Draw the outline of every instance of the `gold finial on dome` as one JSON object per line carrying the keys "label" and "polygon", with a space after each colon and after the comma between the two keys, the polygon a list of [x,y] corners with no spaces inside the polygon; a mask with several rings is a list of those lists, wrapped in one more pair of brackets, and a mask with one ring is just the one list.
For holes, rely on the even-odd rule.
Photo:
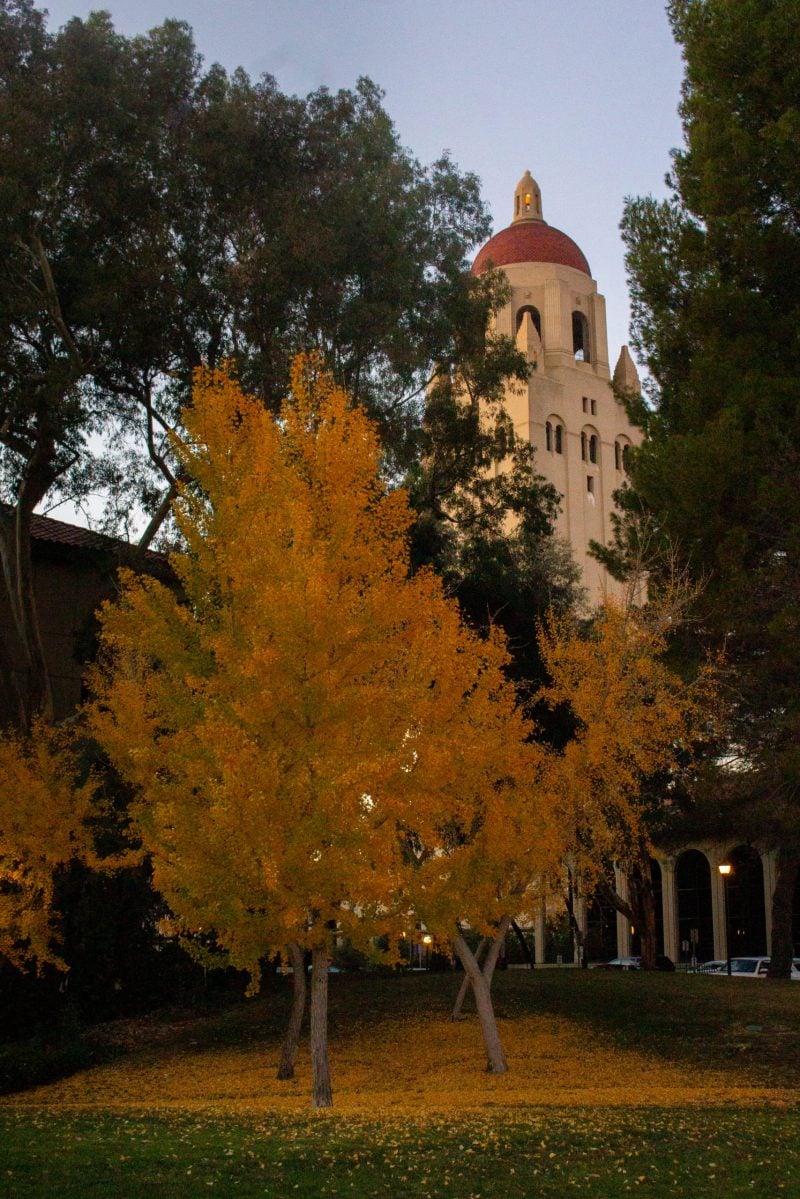
{"label": "gold finial on dome", "polygon": [[521,221],[543,221],[540,189],[530,172],[526,171],[515,189],[513,223]]}

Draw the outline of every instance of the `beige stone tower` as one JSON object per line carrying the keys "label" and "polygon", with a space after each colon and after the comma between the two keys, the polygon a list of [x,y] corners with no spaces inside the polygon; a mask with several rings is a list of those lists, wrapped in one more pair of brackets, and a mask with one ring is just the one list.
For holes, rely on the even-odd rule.
{"label": "beige stone tower", "polygon": [[[536,470],[556,486],[563,498],[557,530],[571,545],[592,604],[619,587],[587,552],[591,540],[605,544],[611,537],[610,515],[613,510],[613,493],[623,483],[627,448],[642,439],[611,389],[604,302],[581,249],[566,235],[543,220],[540,188],[527,171],[515,189],[513,220],[481,249],[472,268],[477,273],[491,265],[502,268],[512,288],[511,300],[497,316],[497,331],[515,338],[533,367],[527,387],[507,392],[507,406],[518,433],[536,446]],[[625,345],[613,373],[617,383],[627,390],[639,391],[638,375]]]}

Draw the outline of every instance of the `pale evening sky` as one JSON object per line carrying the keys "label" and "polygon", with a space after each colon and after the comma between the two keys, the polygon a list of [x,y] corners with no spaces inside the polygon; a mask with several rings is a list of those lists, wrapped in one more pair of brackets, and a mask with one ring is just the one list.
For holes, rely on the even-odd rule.
{"label": "pale evening sky", "polygon": [[50,0],[50,29],[98,8],[108,8],[117,29],[127,35],[146,31],[169,17],[188,21],[206,63],[218,61],[229,70],[242,65],[252,76],[272,73],[283,91],[302,95],[322,85],[332,89],[353,87],[359,75],[368,75],[385,90],[385,105],[405,145],[422,161],[431,162],[446,148],[462,170],[476,171],[493,215],[495,231],[509,223],[514,185],[527,168],[541,184],[544,218],[570,235],[584,251],[608,307],[609,348],[612,366],[628,332],[628,304],[619,223],[625,195],[663,194],[670,149],[681,142],[677,110],[682,67],[661,0],[378,0],[126,0],[93,3],[82,0]]}

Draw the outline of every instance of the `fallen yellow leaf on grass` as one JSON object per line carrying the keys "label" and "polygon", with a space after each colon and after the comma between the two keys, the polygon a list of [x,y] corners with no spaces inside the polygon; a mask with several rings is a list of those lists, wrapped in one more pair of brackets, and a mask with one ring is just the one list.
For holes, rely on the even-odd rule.
{"label": "fallen yellow leaf on grass", "polygon": [[[503,1023],[503,1036],[510,1073],[500,1077],[486,1074],[476,1020],[453,1023],[444,1016],[420,1015],[338,1037],[331,1050],[335,1111],[353,1116],[392,1117],[478,1113],[556,1107],[763,1105],[798,1106],[798,1094],[785,1088],[761,1085],[733,1073],[696,1066],[689,1074],[684,1065],[588,1037],[585,1028],[563,1019],[528,1014]],[[202,1110],[254,1115],[299,1113],[308,1110],[309,1071],[303,1054],[295,1081],[280,1083],[274,1078],[279,1054],[276,1042],[254,1047],[172,1049],[165,1045],[131,1052],[125,1058],[1,1101],[3,1106],[57,1105],[61,1108],[130,1110]]]}

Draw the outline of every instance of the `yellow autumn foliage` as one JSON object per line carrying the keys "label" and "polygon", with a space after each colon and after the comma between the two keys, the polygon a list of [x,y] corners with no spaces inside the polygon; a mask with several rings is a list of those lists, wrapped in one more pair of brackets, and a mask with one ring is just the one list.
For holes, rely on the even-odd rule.
{"label": "yellow autumn foliage", "polygon": [[94,781],[90,778],[82,785],[75,784],[76,771],[67,732],[36,723],[27,737],[10,731],[0,732],[0,954],[18,967],[49,964],[63,970],[67,968],[57,952],[58,914],[54,908],[54,874],[73,860],[90,860],[93,856],[91,831],[88,823],[93,812]]}
{"label": "yellow autumn foliage", "polygon": [[575,733],[553,763],[552,786],[559,796],[560,836],[567,856],[589,885],[609,861],[627,862],[650,850],[643,786],[650,775],[673,770],[696,743],[709,736],[715,708],[714,667],[708,663],[689,684],[665,662],[674,596],[637,607],[608,600],[599,608],[588,630],[571,617],[551,615],[540,631],[539,645],[550,680],[539,697],[552,708],[564,706],[575,722]]}
{"label": "yellow autumn foliage", "polygon": [[[745,1107],[755,1106],[800,1107],[797,1091],[784,1073],[779,1077],[740,1057],[714,1064],[701,1059],[689,1066],[685,1060],[618,1043],[569,1015],[528,1012],[504,1020],[503,1033],[510,1071],[502,1076],[486,1074],[471,1020],[456,1021],[424,1004],[424,1011],[340,1030],[330,1055],[337,1091],[337,1121],[355,1116],[383,1123],[400,1118],[424,1121],[482,1115],[495,1131],[506,1119],[545,1109],[569,1108],[583,1121],[593,1109]],[[305,1113],[309,1067],[301,1057],[296,1081],[289,1085],[274,1078],[279,1042],[249,1036],[245,1044],[205,1043],[202,1022],[165,1027],[145,1020],[131,1039],[120,1029],[125,1054],[73,1077],[0,1099],[0,1110],[112,1111],[121,1116],[138,1112],[186,1112],[274,1118]]]}
{"label": "yellow autumn foliage", "polygon": [[224,372],[201,371],[185,419],[188,439],[175,447],[186,479],[174,510],[187,549],[171,558],[179,588],[125,574],[120,601],[102,611],[102,656],[91,680],[97,697],[90,714],[93,730],[123,776],[137,787],[134,821],[154,865],[154,880],[184,930],[209,932],[255,978],[258,960],[295,940],[309,947],[331,939],[333,926],[358,945],[380,932],[398,936],[421,920],[446,937],[459,917],[483,925],[501,912],[509,889],[537,876],[554,850],[541,776],[542,760],[502,673],[508,654],[499,635],[483,641],[469,631],[432,572],[409,573],[407,534],[412,518],[404,490],[386,490],[379,473],[380,444],[371,421],[334,384],[315,357],[300,357],[294,366],[290,395],[276,419]]}

